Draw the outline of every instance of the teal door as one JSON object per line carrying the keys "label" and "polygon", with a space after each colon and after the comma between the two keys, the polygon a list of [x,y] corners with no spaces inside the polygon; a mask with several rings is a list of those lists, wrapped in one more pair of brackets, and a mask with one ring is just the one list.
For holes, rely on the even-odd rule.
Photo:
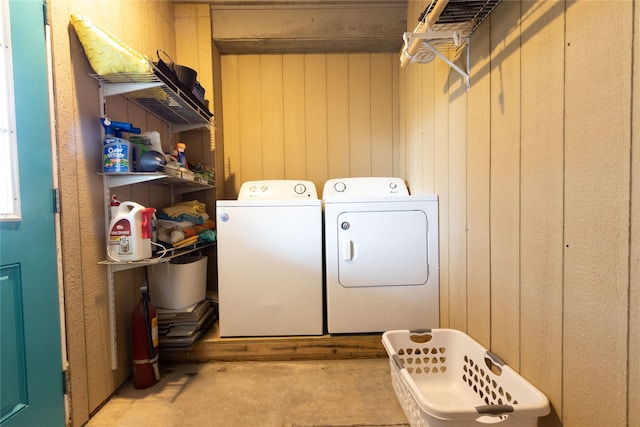
{"label": "teal door", "polygon": [[[62,368],[56,245],[54,222],[52,164],[43,5],[43,0],[13,0],[8,2],[11,28],[8,44],[12,51],[15,104],[15,113],[21,219],[4,219],[0,224],[0,355],[1,402],[0,426],[7,427],[65,426]],[[12,110],[5,99],[0,99],[6,112]],[[3,14],[6,18],[6,0],[1,0]],[[8,186],[6,175],[2,176],[1,186]],[[1,69],[1,78],[5,79],[7,70]]]}

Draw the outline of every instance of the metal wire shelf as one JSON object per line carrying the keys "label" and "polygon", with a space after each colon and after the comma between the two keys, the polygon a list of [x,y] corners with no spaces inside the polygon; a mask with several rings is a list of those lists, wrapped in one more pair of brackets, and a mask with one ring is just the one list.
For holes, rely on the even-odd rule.
{"label": "metal wire shelf", "polygon": [[[449,64],[454,70],[463,76],[467,89],[470,90],[469,59],[470,37],[475,30],[494,9],[501,0],[433,0],[421,14],[416,27],[413,32],[404,32],[403,37],[404,43],[400,58],[402,68],[411,62],[420,63],[427,63],[438,57]],[[466,71],[454,63],[466,46]]]}

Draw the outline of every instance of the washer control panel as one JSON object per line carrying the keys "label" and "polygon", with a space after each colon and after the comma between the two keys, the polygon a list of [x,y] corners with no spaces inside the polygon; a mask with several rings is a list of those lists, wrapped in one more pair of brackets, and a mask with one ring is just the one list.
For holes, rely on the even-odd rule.
{"label": "washer control panel", "polygon": [[328,180],[324,185],[323,194],[323,199],[331,198],[354,197],[375,197],[388,196],[409,195],[407,187],[402,179],[393,177],[358,177],[354,178],[341,178]]}
{"label": "washer control panel", "polygon": [[261,180],[257,181],[248,181],[242,184],[237,200],[289,200],[308,199],[312,200],[318,198],[315,186],[311,181],[283,180]]}

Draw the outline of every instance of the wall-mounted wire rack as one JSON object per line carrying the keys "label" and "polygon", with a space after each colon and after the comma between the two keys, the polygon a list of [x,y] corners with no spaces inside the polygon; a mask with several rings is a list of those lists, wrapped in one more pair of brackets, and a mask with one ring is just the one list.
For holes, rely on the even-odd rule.
{"label": "wall-mounted wire rack", "polygon": [[[404,43],[400,58],[402,68],[410,62],[427,63],[438,57],[447,63],[457,72],[463,76],[467,89],[470,90],[469,60],[470,37],[475,30],[494,9],[501,0],[433,0],[419,16],[418,23],[413,32],[405,32],[403,36]],[[466,71],[454,63],[466,46]]]}

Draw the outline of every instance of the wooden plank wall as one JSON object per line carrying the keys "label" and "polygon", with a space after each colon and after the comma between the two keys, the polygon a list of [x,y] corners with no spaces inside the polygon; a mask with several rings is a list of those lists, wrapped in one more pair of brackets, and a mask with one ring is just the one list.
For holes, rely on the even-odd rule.
{"label": "wooden plank wall", "polygon": [[[49,2],[52,28],[55,103],[61,201],[63,271],[67,341],[70,372],[71,413],[73,425],[83,425],[94,411],[131,375],[130,328],[130,314],[138,298],[137,286],[144,280],[144,268],[116,273],[116,314],[118,349],[118,370],[111,370],[106,268],[96,263],[106,258],[105,217],[101,172],[101,130],[99,122],[98,82],[89,75],[92,71],[70,22],[70,14],[86,15],[93,23],[105,28],[134,49],[150,58],[156,58],[156,50],[161,48],[176,58],[173,3],[148,0],[61,0]],[[131,102],[117,96],[107,101],[107,113],[114,120],[134,123],[144,131],[159,130],[166,151],[172,143],[166,126],[156,117],[143,111]],[[117,195],[120,200],[135,200],[148,206],[163,207],[171,202],[167,192],[150,185],[118,188]]]}
{"label": "wooden plank wall", "polygon": [[[310,179],[320,194],[325,179],[342,176],[393,175],[405,178],[414,194],[438,193],[440,199],[441,325],[462,329],[504,358],[550,398],[554,411],[540,423],[546,426],[640,425],[640,325],[640,159],[639,152],[640,68],[632,59],[640,57],[640,6],[635,2],[549,2],[541,1],[503,1],[493,15],[477,30],[472,39],[471,92],[465,92],[459,76],[441,61],[399,69],[397,54],[364,54],[223,55],[220,60],[223,111],[216,111],[217,132],[211,147],[224,135],[224,163],[218,162],[218,179],[226,198],[235,198],[241,182],[251,179]],[[70,13],[84,14],[151,58],[159,46],[175,54],[174,11],[169,2],[119,0],[51,1],[62,212],[65,296],[74,424],[80,425],[130,375],[127,321],[135,300],[135,286],[117,286],[119,370],[110,370],[105,270],[94,262],[104,258],[104,219],[101,178],[97,175],[100,149],[96,82],[87,75],[91,70],[68,22]],[[162,124],[117,96],[107,105],[122,121],[132,121],[149,131]],[[123,189],[122,197],[155,204],[166,202],[157,192],[139,186]],[[427,1],[408,1],[407,29],[412,30]],[[118,283],[137,283],[140,272],[118,272]]]}
{"label": "wooden plank wall", "polygon": [[224,111],[224,198],[235,199],[241,183],[249,180],[266,179],[306,179],[315,183],[319,197],[326,179],[349,176],[389,176],[394,174],[394,147],[398,137],[398,63],[395,53],[354,53],[348,54],[284,54],[221,55],[222,92]]}
{"label": "wooden plank wall", "polygon": [[[505,359],[548,396],[554,409],[539,425],[573,427],[638,425],[639,367],[639,240],[638,140],[639,70],[633,59],[638,57],[640,41],[637,30],[640,13],[636,2],[591,2],[503,1],[471,39],[471,91],[461,90],[461,77],[437,59],[429,64],[411,64],[400,71],[400,122],[404,143],[406,179],[414,192],[435,192],[440,196],[441,326],[462,329]],[[413,30],[416,18],[429,1],[409,1],[407,30]]]}
{"label": "wooden plank wall", "polygon": [[[630,288],[629,295],[629,325],[637,325],[629,330],[629,373],[627,380],[629,391],[628,402],[629,414],[628,425],[633,426],[640,425],[640,405],[633,404],[633,402],[640,402],[640,327],[640,286],[637,285],[640,281],[640,120],[634,119],[632,125],[631,132],[632,136],[631,147],[631,238],[629,244],[631,251],[630,257],[631,265],[629,277]],[[633,68],[633,99],[631,117],[640,117],[640,61],[634,61]],[[640,32],[636,27],[633,37],[633,58],[640,58]],[[634,23],[640,22],[640,7],[636,4],[634,10]]]}
{"label": "wooden plank wall", "polygon": [[563,31],[563,4],[559,2],[538,3],[524,2],[521,7],[520,54],[521,64],[521,79],[528,83],[522,86],[520,113],[522,118],[520,136],[520,182],[521,202],[520,235],[521,240],[520,257],[520,372],[537,384],[547,384],[545,392],[552,401],[559,405],[562,400],[562,386],[559,380],[562,376],[561,360],[555,352],[541,352],[540,348],[560,349],[562,342],[563,204],[563,117],[564,99],[563,95],[564,45],[561,35]]}
{"label": "wooden plank wall", "polygon": [[[628,352],[629,356],[629,368],[628,381],[629,387],[628,404],[629,412],[628,425],[633,426],[640,425],[640,405],[633,404],[640,401],[640,328],[637,327],[640,323],[640,286],[636,285],[640,282],[640,135],[640,120],[636,119],[640,116],[640,63],[636,59],[633,66],[632,121],[632,145],[631,154],[632,158],[631,169],[632,173],[631,200],[631,218],[630,261],[631,265],[629,279],[631,285],[629,295],[629,325],[636,325],[635,329],[631,328],[629,336],[630,343]],[[637,25],[640,21],[640,8],[636,1],[634,8],[634,24],[636,29],[633,41],[633,58],[640,58],[640,33],[637,29]]]}
{"label": "wooden plank wall", "polygon": [[[630,3],[624,2],[568,3],[566,12],[565,85],[565,220],[564,323],[565,350],[563,355],[564,389],[573,391],[563,395],[563,419],[573,424],[624,425],[627,413],[616,409],[626,408],[628,387],[620,387],[618,377],[625,378],[628,367],[626,358],[610,356],[628,354],[629,311],[629,229],[630,159],[632,40],[633,16]],[[584,371],[584,364],[588,359],[591,366],[607,366],[607,370]],[[600,66],[593,67],[592,52],[599,52]],[[607,411],[588,411],[584,408],[601,408],[604,401]],[[601,28],[597,33],[592,30],[595,24]]]}

